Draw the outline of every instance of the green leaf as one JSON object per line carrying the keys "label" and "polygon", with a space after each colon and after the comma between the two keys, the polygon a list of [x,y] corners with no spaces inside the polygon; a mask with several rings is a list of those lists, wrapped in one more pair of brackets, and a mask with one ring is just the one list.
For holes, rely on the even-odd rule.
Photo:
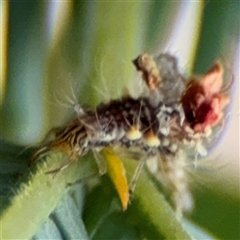
{"label": "green leaf", "polygon": [[[98,239],[99,236],[103,236],[105,225],[115,221],[122,222],[119,227],[124,226],[124,228],[132,226],[134,228],[148,239],[167,239],[192,239],[183,227],[181,223],[176,218],[175,213],[169,205],[165,198],[151,180],[151,178],[143,170],[138,180],[136,189],[134,192],[132,201],[125,212],[121,211],[121,205],[119,199],[116,203],[111,192],[115,190],[113,186],[105,187],[109,185],[105,179],[104,185],[93,193],[84,211],[84,220],[90,236]],[[136,168],[137,162],[129,159],[124,159],[124,164],[130,180],[133,173]],[[133,232],[133,228],[130,228],[129,232]],[[115,199],[118,198],[115,193]],[[103,204],[98,205],[98,202]]]}
{"label": "green leaf", "polygon": [[[225,56],[238,66],[238,62],[233,60],[239,41],[239,2],[233,1],[207,2],[203,8],[204,1],[192,2],[135,1],[121,2],[68,1],[62,2],[11,2],[3,16],[8,25],[7,32],[3,37],[7,44],[7,72],[1,80],[4,94],[0,102],[4,104],[1,110],[1,137],[23,145],[36,142],[53,126],[60,125],[70,116],[68,108],[64,108],[67,98],[72,95],[70,85],[82,103],[94,106],[103,100],[121,96],[123,86],[134,81],[131,60],[142,52],[152,50],[152,54],[169,51],[176,55],[184,49],[190,54],[185,59],[179,58],[187,64],[182,66],[181,70],[192,67],[195,49],[198,48],[196,68],[198,72],[204,72],[217,57]],[[80,185],[68,186],[68,182],[74,182],[98,174],[98,169],[91,155],[82,158],[67,169],[53,177],[44,173],[56,168],[66,161],[66,157],[60,153],[54,153],[28,170],[27,163],[30,156],[30,150],[15,158],[23,148],[1,142],[0,180],[2,237],[21,238],[31,238],[36,232],[35,239],[88,238],[85,226],[91,238],[138,239],[173,238],[191,237],[212,239],[209,235],[204,235],[204,231],[197,234],[198,228],[179,223],[167,202],[146,173],[142,173],[136,189],[133,201],[126,213],[122,213],[116,191],[107,177],[103,177],[102,184],[89,193],[83,191]],[[239,220],[237,216],[239,209],[239,197],[234,202],[223,188],[230,189],[230,182],[222,184],[224,180],[218,185],[219,193],[208,191],[203,194],[199,188],[196,190],[197,208],[192,217],[205,228],[223,238],[239,238]],[[132,172],[136,164],[126,158],[125,163],[127,171]],[[195,7],[195,13],[185,25],[184,20],[190,9]],[[82,207],[84,211],[84,221],[81,220]],[[200,44],[196,46],[200,32]],[[72,80],[78,83],[72,85]],[[231,174],[227,173],[225,179]],[[188,28],[190,24],[194,28]]]}
{"label": "green leaf", "polygon": [[[54,211],[46,221],[37,232],[34,236],[34,240],[41,239],[89,239],[88,235],[86,231],[85,226],[81,218],[81,206],[84,202],[85,191],[83,185],[78,183],[69,189],[69,192],[66,194],[64,196]],[[80,195],[78,201],[76,201],[76,195]]]}
{"label": "green leaf", "polygon": [[[39,162],[29,170],[26,169],[26,171],[23,176],[19,176],[19,179],[12,186],[9,192],[4,197],[1,202],[1,226],[3,239],[16,238],[28,239],[32,237],[56,207],[63,196],[69,189],[68,185],[92,176],[98,174],[97,165],[91,156],[83,157],[64,171],[60,172],[55,176],[51,174],[46,174],[47,171],[57,168],[66,161],[67,157],[60,153],[53,153],[44,160]],[[74,209],[74,205],[71,204],[72,208]],[[12,226],[14,226],[14,231],[12,230]]]}

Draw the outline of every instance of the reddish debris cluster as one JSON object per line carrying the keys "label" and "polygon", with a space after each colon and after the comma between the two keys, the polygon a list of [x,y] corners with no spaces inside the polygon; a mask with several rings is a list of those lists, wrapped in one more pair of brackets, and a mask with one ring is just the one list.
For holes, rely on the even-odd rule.
{"label": "reddish debris cluster", "polygon": [[222,92],[223,74],[223,68],[221,64],[217,62],[213,66],[203,77],[200,81],[194,79],[189,82],[183,95],[181,100],[184,110],[186,118],[195,132],[203,132],[208,127],[214,126],[220,122],[223,116],[223,110],[230,100],[230,98]]}

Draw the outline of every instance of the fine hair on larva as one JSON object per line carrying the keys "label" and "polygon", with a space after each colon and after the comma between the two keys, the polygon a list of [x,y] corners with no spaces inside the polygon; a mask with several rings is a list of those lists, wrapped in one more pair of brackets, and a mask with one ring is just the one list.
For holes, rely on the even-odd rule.
{"label": "fine hair on larva", "polygon": [[[145,52],[132,61],[134,65],[141,74],[141,79],[147,87],[145,95],[134,98],[129,95],[124,95],[120,98],[112,100],[106,103],[100,103],[94,110],[86,108],[77,103],[74,108],[75,116],[64,126],[54,130],[55,135],[54,139],[41,146],[35,153],[30,161],[31,164],[54,149],[68,153],[68,159],[65,164],[47,172],[55,174],[67,167],[79,157],[92,150],[99,166],[99,173],[105,172],[102,158],[98,155],[98,151],[106,147],[119,147],[128,151],[138,149],[141,156],[138,160],[138,165],[129,186],[129,192],[133,192],[142,168],[150,158],[156,158],[156,167],[151,171],[163,184],[170,192],[176,209],[177,216],[181,218],[182,212],[192,209],[191,195],[188,187],[188,179],[186,171],[186,166],[189,162],[196,163],[198,156],[203,157],[207,155],[208,142],[215,127],[220,124],[224,116],[223,111],[231,99],[222,92],[223,68],[221,64],[217,62],[201,79],[191,78],[187,81],[178,70],[177,60],[174,56],[167,53],[152,57]],[[77,99],[73,93],[73,100]]]}
{"label": "fine hair on larva", "polygon": [[[95,90],[101,98],[101,102],[107,103],[111,100],[113,95],[115,95],[119,99],[122,95],[122,89],[120,88],[114,88],[114,90],[110,87],[108,86],[108,82],[112,81],[112,79],[106,77],[105,70],[109,64],[107,60],[109,54],[111,54],[111,47],[109,46],[102,49],[102,47],[97,50],[93,58],[93,62],[94,70],[96,74],[98,77],[98,82],[97,86],[92,84],[91,83],[91,88]],[[124,81],[123,76],[115,76],[115,81]]]}

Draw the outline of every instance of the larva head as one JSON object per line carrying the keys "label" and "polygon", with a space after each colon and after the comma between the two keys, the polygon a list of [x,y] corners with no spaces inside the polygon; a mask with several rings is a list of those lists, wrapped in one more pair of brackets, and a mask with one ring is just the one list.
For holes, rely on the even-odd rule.
{"label": "larva head", "polygon": [[230,97],[222,93],[223,72],[223,68],[221,64],[217,62],[213,66],[200,81],[194,80],[196,79],[191,80],[187,86],[186,90],[183,95],[181,100],[184,110],[186,118],[192,128],[196,132],[204,132],[206,128],[212,127],[219,123],[222,119],[223,115],[223,110],[230,101]]}

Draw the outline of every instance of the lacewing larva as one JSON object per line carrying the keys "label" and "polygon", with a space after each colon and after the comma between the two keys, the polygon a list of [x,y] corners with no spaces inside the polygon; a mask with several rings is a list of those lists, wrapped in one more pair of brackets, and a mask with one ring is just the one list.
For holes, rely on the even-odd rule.
{"label": "lacewing larva", "polygon": [[[201,79],[192,78],[188,79],[183,77],[177,66],[177,59],[169,54],[161,54],[154,58],[144,52],[133,61],[136,69],[142,73],[142,80],[147,86],[145,94],[136,98],[129,96],[124,96],[120,99],[113,100],[105,104],[101,103],[95,110],[84,109],[78,105],[76,117],[66,125],[56,130],[54,139],[38,149],[30,160],[31,163],[41,158],[42,154],[47,154],[53,150],[65,151],[69,157],[67,163],[47,173],[56,173],[68,166],[78,158],[91,150],[95,152],[106,147],[120,146],[131,152],[131,148],[139,149],[143,157],[139,159],[139,163],[129,187],[129,191],[133,192],[138,177],[145,162],[151,157],[157,157],[157,167],[153,172],[158,178],[171,192],[177,213],[180,217],[182,211],[191,209],[191,195],[188,189],[188,182],[185,167],[187,161],[191,161],[192,153],[203,156],[207,153],[206,146],[212,131],[221,121],[223,117],[223,111],[230,100],[229,96],[223,93],[222,89],[224,69],[218,61]],[[124,209],[127,205],[129,198],[125,198]]]}

